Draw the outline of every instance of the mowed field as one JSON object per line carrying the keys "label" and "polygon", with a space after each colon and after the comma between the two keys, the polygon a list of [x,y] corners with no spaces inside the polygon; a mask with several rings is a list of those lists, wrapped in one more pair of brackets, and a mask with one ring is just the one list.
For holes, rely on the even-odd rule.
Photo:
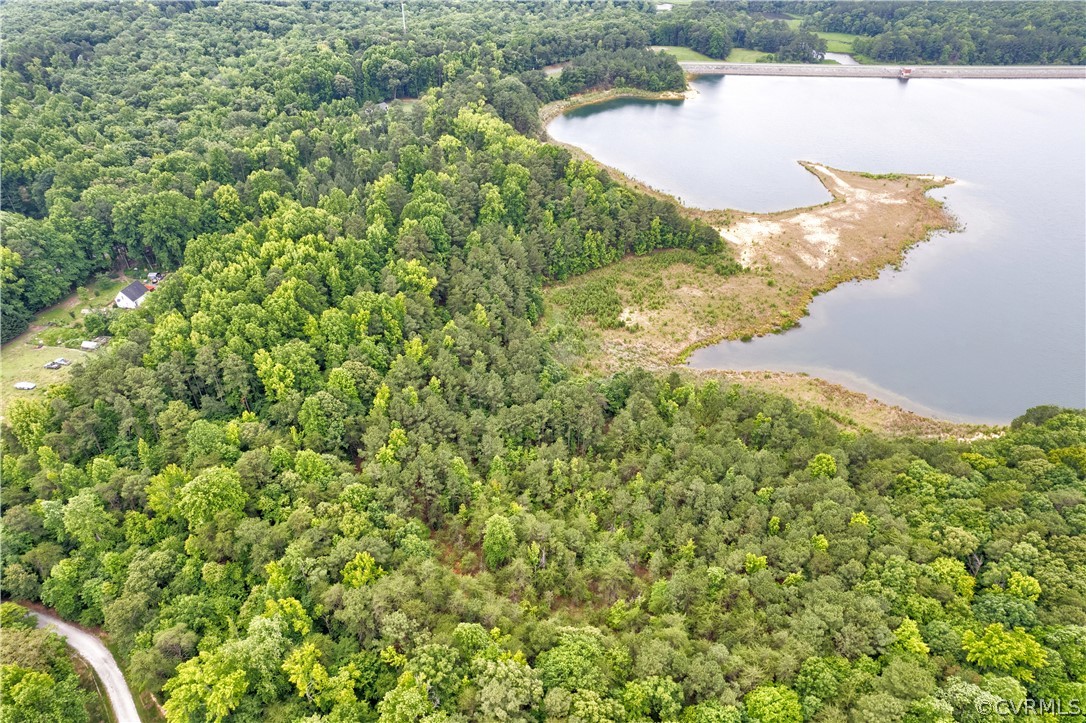
{"label": "mowed field", "polygon": [[[854,34],[815,31],[816,35],[827,41],[827,52],[842,53],[853,53],[853,42],[858,36]],[[801,23],[801,19],[797,18],[792,18],[785,21],[792,29],[798,29]]]}
{"label": "mowed field", "polygon": [[817,32],[816,34],[827,41],[827,51],[837,53],[853,53],[853,41],[859,36],[843,33],[839,33]]}
{"label": "mowed field", "polygon": [[[55,305],[41,311],[32,319],[29,330],[0,347],[0,418],[5,418],[9,404],[16,399],[44,397],[47,386],[65,381],[70,374],[71,366],[50,370],[44,368],[44,364],[61,357],[76,364],[88,355],[77,347],[88,336],[82,325],[82,309],[101,309],[109,306],[118,291],[129,283],[130,279],[123,276],[116,278],[102,276],[90,284],[80,289]],[[14,384],[24,381],[34,383],[38,388],[28,391],[14,389]]]}
{"label": "mowed field", "polygon": [[[9,404],[15,399],[36,398],[44,397],[46,386],[64,381],[70,375],[71,365],[54,370],[45,369],[43,365],[59,357],[66,358],[74,364],[84,359],[88,354],[80,350],[61,347],[45,346],[38,348],[28,343],[28,335],[24,334],[0,348],[0,378],[2,382],[0,389],[0,416],[5,418]],[[36,389],[29,391],[16,390],[13,384],[23,381],[31,382],[38,385]]]}
{"label": "mowed field", "polygon": [[659,52],[664,52],[674,56],[678,62],[713,62],[712,58],[685,47],[679,46],[652,46],[653,49]]}
{"label": "mowed field", "polygon": [[769,54],[760,51],[742,48],[733,48],[726,59],[727,62],[746,63],[751,63],[756,62],[761,58]]}

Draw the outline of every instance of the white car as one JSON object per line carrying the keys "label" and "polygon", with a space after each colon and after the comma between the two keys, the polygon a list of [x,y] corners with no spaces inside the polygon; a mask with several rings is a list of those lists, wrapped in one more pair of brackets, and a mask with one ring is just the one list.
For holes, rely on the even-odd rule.
{"label": "white car", "polygon": [[37,385],[31,382],[24,382],[15,382],[14,387],[18,390],[31,390],[35,389]]}

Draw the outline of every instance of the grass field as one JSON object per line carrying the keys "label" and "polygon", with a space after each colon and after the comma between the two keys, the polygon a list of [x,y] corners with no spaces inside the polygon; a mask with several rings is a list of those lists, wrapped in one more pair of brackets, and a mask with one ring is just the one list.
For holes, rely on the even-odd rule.
{"label": "grass field", "polygon": [[96,309],[108,306],[119,291],[131,281],[123,277],[115,279],[101,274],[96,279],[59,303],[38,313],[31,321],[32,326],[55,324],[60,325],[70,324],[79,318],[81,309],[86,308]]}
{"label": "grass field", "polygon": [[[844,53],[853,53],[853,42],[858,36],[853,34],[815,31],[815,34],[827,41],[827,52]],[[794,17],[784,21],[788,26],[794,29],[798,29],[803,19]]]}
{"label": "grass field", "polygon": [[818,32],[817,35],[827,41],[827,51],[838,53],[853,53],[853,42],[858,36],[853,34],[839,33]]}
{"label": "grass field", "polygon": [[657,51],[667,53],[672,55],[680,62],[712,62],[714,59],[704,55],[685,47],[677,46],[653,46]]}
{"label": "grass field", "polygon": [[[0,353],[0,417],[6,414],[7,406],[15,399],[43,397],[47,386],[66,380],[70,374],[71,366],[53,370],[43,368],[44,364],[62,356],[75,364],[87,356],[82,350],[59,347],[45,346],[39,349],[29,343],[26,334],[4,345]],[[29,391],[14,390],[13,385],[21,381],[29,381],[38,385],[36,389]]]}
{"label": "grass field", "polygon": [[[738,48],[734,48],[725,60],[726,62],[741,63],[756,63],[762,58],[767,58],[771,55],[760,51]],[[833,65],[837,65],[836,61],[825,59],[820,64]],[[774,61],[787,64],[789,63],[798,64],[798,61]]]}
{"label": "grass field", "polygon": [[756,62],[761,58],[767,55],[765,52],[741,48],[733,48],[725,60],[728,62],[751,63]]}

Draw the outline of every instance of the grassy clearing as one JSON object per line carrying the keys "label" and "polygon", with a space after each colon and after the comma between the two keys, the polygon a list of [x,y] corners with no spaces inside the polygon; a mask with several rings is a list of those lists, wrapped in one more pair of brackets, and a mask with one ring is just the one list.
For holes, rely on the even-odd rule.
{"label": "grassy clearing", "polygon": [[[665,308],[674,290],[683,288],[678,280],[691,276],[705,283],[711,283],[714,277],[718,280],[738,271],[725,255],[705,254],[686,249],[670,249],[638,257],[631,257],[623,262],[592,272],[585,281],[575,280],[555,288],[550,299],[564,310],[565,317],[576,322],[588,320],[600,329],[625,329],[635,334],[639,331],[638,314],[642,311],[659,311]],[[670,276],[677,270],[679,275],[672,284],[664,276]],[[672,331],[679,333],[678,326]]]}
{"label": "grassy clearing", "polygon": [[758,62],[760,58],[766,57],[769,55],[761,51],[741,48],[733,48],[725,60],[728,62],[749,63]]}
{"label": "grassy clearing", "polygon": [[[43,368],[43,364],[62,356],[75,364],[88,356],[82,350],[45,346],[39,349],[28,343],[25,335],[10,342],[0,350],[0,418],[6,413],[7,406],[15,399],[36,398],[44,397],[46,386],[66,381],[70,374],[71,366],[50,370]],[[29,391],[14,390],[13,384],[21,381],[29,381],[38,385],[36,389]]]}
{"label": "grassy clearing", "polygon": [[817,32],[816,34],[827,41],[827,51],[838,53],[853,53],[853,41],[859,36],[853,34],[822,32]]}
{"label": "grassy clearing", "polygon": [[701,323],[717,324],[745,310],[733,298],[718,298],[714,292],[734,282],[736,268],[729,253],[704,254],[688,250],[665,250],[643,256],[631,256],[615,264],[589,272],[547,290],[548,324],[555,328],[578,327],[584,332],[575,341],[582,347],[579,354],[590,368],[607,370],[616,362],[650,366],[672,359],[677,351],[697,341]]}
{"label": "grassy clearing", "polygon": [[51,325],[67,325],[79,320],[82,308],[98,309],[108,306],[120,290],[131,281],[124,277],[113,278],[103,274],[87,285],[77,289],[75,293],[53,306],[38,313],[31,321],[31,327]]}
{"label": "grassy clearing", "polygon": [[[815,31],[815,34],[821,38],[827,40],[827,51],[838,53],[851,53],[853,50],[853,41],[860,36],[853,34]],[[802,22],[801,18],[792,17],[784,21],[791,29],[799,29]]]}
{"label": "grassy clearing", "polygon": [[[89,336],[83,326],[83,309],[100,309],[108,306],[121,288],[131,282],[129,278],[100,275],[93,281],[57,304],[38,313],[31,321],[30,330],[5,344],[0,351],[0,419],[6,414],[7,405],[14,399],[43,397],[48,385],[64,382],[70,376],[71,366],[50,370],[43,368],[44,364],[62,356],[75,364],[87,356],[78,347]],[[15,390],[12,385],[21,381],[29,381],[38,385],[36,389],[29,391]]]}
{"label": "grassy clearing", "polygon": [[653,46],[654,50],[672,55],[680,62],[713,62],[714,59],[688,48],[680,46]]}

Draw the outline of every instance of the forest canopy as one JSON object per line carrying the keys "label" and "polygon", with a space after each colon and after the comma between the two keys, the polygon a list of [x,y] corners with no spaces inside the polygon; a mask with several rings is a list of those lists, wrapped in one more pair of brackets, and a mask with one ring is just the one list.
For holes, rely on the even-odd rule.
{"label": "forest canopy", "polygon": [[[1086,686],[1086,413],[1045,406],[1025,412],[1005,434],[971,441],[898,439],[845,430],[827,413],[746,388],[635,369],[600,377],[574,371],[564,342],[572,330],[541,324],[544,284],[661,248],[712,258],[721,274],[740,273],[718,233],[672,204],[621,185],[600,168],[538,138],[540,105],[585,90],[625,85],[655,92],[685,87],[677,62],[646,48],[663,36],[719,54],[738,40],[733,27],[769,35],[786,3],[680,7],[667,16],[650,4],[410,2],[405,37],[399,3],[221,2],[3,4],[3,339],[90,274],[140,261],[171,272],[142,307],[109,318],[110,345],[41,397],[12,402],[2,431],[3,504],[0,584],[5,597],[38,602],[108,635],[134,689],[156,695],[170,721],[978,721],[998,702],[1083,700]],[[16,638],[43,651],[40,661],[3,646],[4,692],[52,681],[54,718],[81,701],[52,639],[15,620]],[[825,27],[840,7],[818,3],[803,11],[811,27]],[[2,702],[28,717],[43,696]]]}

